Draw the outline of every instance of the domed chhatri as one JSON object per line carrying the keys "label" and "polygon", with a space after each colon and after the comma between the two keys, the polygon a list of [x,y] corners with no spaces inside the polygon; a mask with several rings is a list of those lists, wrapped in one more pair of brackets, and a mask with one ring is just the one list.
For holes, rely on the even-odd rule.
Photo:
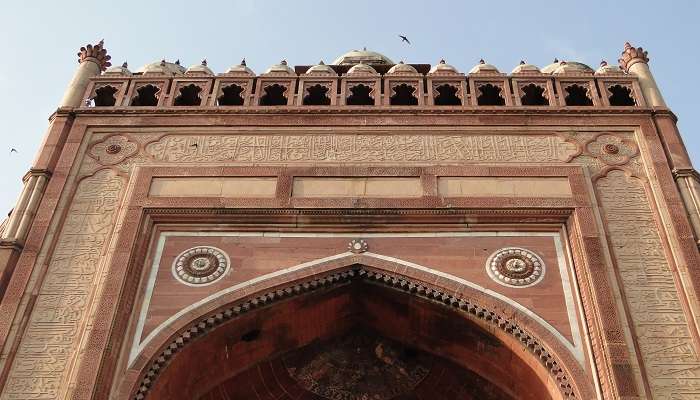
{"label": "domed chhatri", "polygon": [[294,71],[288,64],[286,60],[282,60],[279,64],[275,64],[269,67],[262,75],[296,75]]}
{"label": "domed chhatri", "polygon": [[240,64],[230,67],[226,72],[226,74],[237,75],[255,76],[255,74],[253,70],[246,66],[246,59],[242,59]]}
{"label": "domed chhatri", "polygon": [[370,64],[391,65],[395,64],[392,60],[380,53],[368,50],[365,48],[362,50],[352,50],[336,58],[332,63],[334,65],[354,65],[362,63],[366,64]]}
{"label": "domed chhatri", "polygon": [[486,63],[482,58],[480,62],[469,71],[469,74],[498,74],[499,72],[497,68],[494,65]]}
{"label": "domed chhatri", "polygon": [[434,75],[448,75],[459,74],[459,71],[455,67],[451,65],[446,63],[444,59],[442,59],[430,69],[429,74]]}
{"label": "domed chhatri", "polygon": [[552,71],[552,74],[572,74],[570,73],[579,74],[591,74],[594,72],[592,68],[585,64],[579,62],[571,61],[561,61],[558,67]]}
{"label": "domed chhatri", "polygon": [[608,62],[604,60],[600,62],[600,67],[595,71],[595,75],[608,74],[615,74],[619,75],[622,74],[624,75],[625,73],[621,66],[617,65],[611,65],[607,63]]}
{"label": "domed chhatri", "polygon": [[106,69],[104,73],[106,75],[117,75],[128,76],[132,75],[132,72],[128,69],[128,65],[125,61],[124,63],[118,66],[112,66]]}
{"label": "domed chhatri", "polygon": [[393,66],[388,70],[387,74],[391,75],[398,74],[417,74],[418,72],[414,67],[408,64],[406,64],[402,61],[399,62],[399,63]]}
{"label": "domed chhatri", "polygon": [[363,63],[359,63],[350,68],[347,73],[348,76],[362,76],[360,75],[371,76],[378,75],[378,73],[372,66]]}
{"label": "domed chhatri", "polygon": [[518,66],[517,66],[513,69],[511,73],[514,74],[534,73],[539,74],[537,73],[541,73],[540,69],[536,66],[532,64],[527,63],[523,60],[521,60]]}
{"label": "domed chhatri", "polygon": [[147,74],[176,75],[181,75],[187,70],[179,64],[179,60],[173,63],[168,62],[164,60],[151,63],[144,66],[137,71],[143,74]]}
{"label": "domed chhatri", "polygon": [[205,58],[204,60],[202,60],[200,64],[196,64],[191,66],[186,70],[185,74],[190,75],[206,75],[210,76],[214,75],[214,74],[211,69],[207,66],[207,62]]}
{"label": "domed chhatri", "polygon": [[321,60],[318,64],[311,67],[306,71],[305,75],[328,76],[337,76],[337,74],[331,67],[327,65]]}

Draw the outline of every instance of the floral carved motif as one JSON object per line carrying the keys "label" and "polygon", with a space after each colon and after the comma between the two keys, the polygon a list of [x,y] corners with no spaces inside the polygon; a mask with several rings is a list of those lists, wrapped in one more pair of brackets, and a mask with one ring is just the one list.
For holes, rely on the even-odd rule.
{"label": "floral carved motif", "polygon": [[613,134],[608,133],[604,133],[598,135],[586,143],[585,148],[586,152],[591,156],[596,158],[608,165],[621,165],[625,164],[638,153],[638,147],[630,140],[625,139]]}
{"label": "floral carved motif", "polygon": [[198,246],[189,249],[183,252],[176,258],[172,268],[173,275],[182,282],[191,285],[203,285],[212,283],[224,276],[229,269],[230,263],[229,259],[225,252],[217,248],[208,246]]}
{"label": "floral carved motif", "polygon": [[103,165],[112,165],[120,163],[127,158],[132,156],[138,152],[138,144],[129,140],[126,136],[120,135],[113,135],[100,142],[95,143],[89,150],[89,155],[93,157],[99,163]]}
{"label": "floral carved motif", "polygon": [[497,251],[489,257],[486,266],[487,273],[493,280],[505,286],[518,287],[526,287],[534,285],[538,283],[543,279],[545,271],[545,265],[541,258],[533,252],[526,249],[514,247],[508,247]]}
{"label": "floral carved motif", "polygon": [[363,253],[367,251],[368,251],[369,247],[367,242],[363,239],[354,239],[348,244],[348,248],[350,252],[355,253]]}

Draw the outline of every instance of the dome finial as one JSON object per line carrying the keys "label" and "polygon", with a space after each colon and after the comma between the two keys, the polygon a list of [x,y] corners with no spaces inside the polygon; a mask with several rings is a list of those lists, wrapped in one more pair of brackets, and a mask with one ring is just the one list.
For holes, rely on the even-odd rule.
{"label": "dome finial", "polygon": [[286,65],[285,66],[289,64],[287,63],[286,59],[282,59],[284,60],[281,60],[280,64],[282,65]]}
{"label": "dome finial", "polygon": [[446,64],[446,62],[444,58],[441,58],[439,62],[439,64]]}
{"label": "dome finial", "polygon": [[365,46],[363,46],[363,51],[367,51],[367,47]]}
{"label": "dome finial", "polygon": [[559,63],[559,62],[558,58],[555,57],[553,61],[553,63]]}
{"label": "dome finial", "polygon": [[206,66],[207,66],[207,59],[205,58],[201,61],[201,65]]}
{"label": "dome finial", "polygon": [[179,66],[180,64],[181,66],[180,62],[180,61],[181,60],[177,59],[174,64]]}
{"label": "dome finial", "polygon": [[520,60],[519,64],[521,65],[525,65],[526,64],[525,60]]}
{"label": "dome finial", "polygon": [[479,61],[479,64],[485,64],[485,61],[482,57]]}
{"label": "dome finial", "polygon": [[240,64],[240,65],[245,66],[247,66],[246,61],[246,60],[247,59],[243,58]]}
{"label": "dome finial", "polygon": [[128,68],[128,64],[125,60],[122,65],[122,68]]}
{"label": "dome finial", "polygon": [[601,66],[607,66],[608,64],[606,60],[601,60],[600,65]]}
{"label": "dome finial", "polygon": [[162,66],[165,66],[166,64],[166,60],[164,59],[163,58],[160,62],[161,67]]}
{"label": "dome finial", "polygon": [[324,61],[322,60],[320,60],[318,64],[319,65],[325,65]]}

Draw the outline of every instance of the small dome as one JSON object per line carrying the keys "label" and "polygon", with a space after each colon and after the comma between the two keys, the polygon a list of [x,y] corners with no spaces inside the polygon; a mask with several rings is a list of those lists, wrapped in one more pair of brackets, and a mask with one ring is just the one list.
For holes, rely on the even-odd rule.
{"label": "small dome", "polygon": [[511,73],[513,74],[524,73],[539,73],[541,72],[539,68],[533,64],[529,64],[524,61],[521,61],[519,65],[514,68]]}
{"label": "small dome", "polygon": [[329,66],[324,64],[322,60],[318,64],[311,67],[307,70],[305,74],[309,75],[326,76],[337,76],[337,73]]}
{"label": "small dome", "polygon": [[245,75],[254,76],[255,74],[251,69],[247,67],[245,58],[243,59],[240,64],[231,67],[225,72],[228,74],[241,75]]}
{"label": "small dome", "polygon": [[402,61],[399,62],[399,63],[393,66],[388,70],[387,74],[417,74],[418,72],[414,67],[408,64],[406,64]]}
{"label": "small dome", "polygon": [[365,48],[362,50],[353,50],[342,55],[335,59],[332,63],[334,65],[356,65],[361,63],[368,64],[376,64],[391,65],[395,63],[387,57],[377,52],[369,51]]}
{"label": "small dome", "polygon": [[561,62],[560,62],[556,57],[552,63],[547,65],[541,69],[541,72],[545,74],[550,74],[559,67]]}
{"label": "small dome", "polygon": [[268,68],[264,73],[264,75],[296,75],[293,69],[289,67],[286,60],[282,60],[279,64],[275,64]]}
{"label": "small dome", "polygon": [[200,64],[196,64],[191,66],[187,69],[185,73],[189,75],[193,74],[202,75],[214,75],[210,68],[208,68],[206,59],[204,59]]}
{"label": "small dome", "polygon": [[137,71],[146,74],[153,74],[176,75],[180,75],[185,72],[185,68],[181,66],[179,60],[174,63],[167,62],[164,60],[159,61],[151,63],[146,65]]}
{"label": "small dome", "polygon": [[489,74],[497,74],[499,73],[498,69],[494,66],[485,62],[482,58],[480,62],[469,71],[470,74],[480,74],[484,73]]}
{"label": "small dome", "polygon": [[113,66],[106,69],[104,73],[106,75],[132,75],[132,72],[128,69],[128,65],[125,61],[121,66]]}
{"label": "small dome", "polygon": [[557,74],[582,73],[589,74],[594,72],[590,67],[585,64],[577,62],[569,61],[562,61],[557,68],[552,71],[552,74]]}
{"label": "small dome", "polygon": [[451,65],[446,63],[444,59],[441,59],[438,64],[435,65],[430,69],[429,74],[433,75],[436,74],[458,74],[459,72],[455,67]]}
{"label": "small dome", "polygon": [[606,74],[624,74],[624,70],[618,65],[610,65],[605,61],[601,61],[600,67],[595,71],[595,75]]}
{"label": "small dome", "polygon": [[360,75],[378,75],[378,73],[374,68],[367,64],[361,63],[359,63],[350,68],[347,73],[348,76],[355,75],[355,76]]}

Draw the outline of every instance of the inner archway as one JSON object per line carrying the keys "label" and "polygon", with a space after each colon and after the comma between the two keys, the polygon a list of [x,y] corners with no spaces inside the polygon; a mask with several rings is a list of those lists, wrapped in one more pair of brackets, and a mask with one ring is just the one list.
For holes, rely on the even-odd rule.
{"label": "inner archway", "polygon": [[[503,340],[503,335],[439,301],[394,289],[376,280],[357,278],[325,285],[316,290],[256,308],[224,323],[194,339],[177,352],[150,382],[147,399],[195,399],[214,400],[232,398],[260,399],[285,398],[410,399],[435,398],[436,393],[442,393],[440,399],[550,399],[563,397],[537,358],[530,354],[526,345],[516,340]],[[339,387],[340,378],[347,375],[338,371],[359,360],[366,364],[371,360],[371,368],[388,368],[388,373],[400,374],[398,382],[388,386],[354,386],[347,382]],[[344,343],[364,343],[364,356],[348,357],[351,352],[338,350]],[[347,359],[347,364],[325,362],[339,357]],[[331,394],[343,389],[347,395],[338,397]],[[412,378],[411,371],[423,372]],[[246,388],[251,393],[236,392]],[[318,371],[304,375],[302,371]],[[378,383],[390,382],[386,378]]]}

